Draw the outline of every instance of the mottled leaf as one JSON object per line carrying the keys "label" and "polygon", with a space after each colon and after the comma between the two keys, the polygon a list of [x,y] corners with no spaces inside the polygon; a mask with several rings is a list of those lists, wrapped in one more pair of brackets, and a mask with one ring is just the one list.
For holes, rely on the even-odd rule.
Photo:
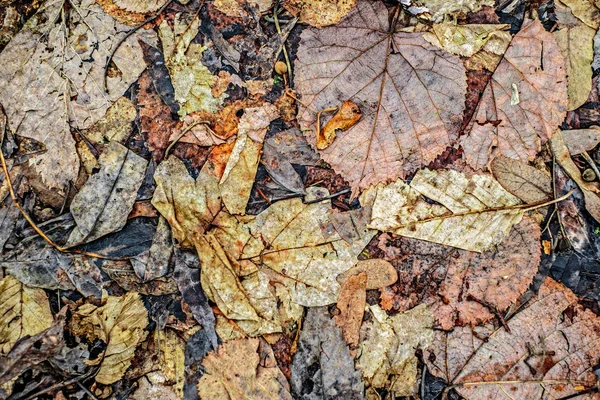
{"label": "mottled leaf", "polygon": [[163,217],[159,217],[157,229],[153,239],[151,247],[146,251],[130,260],[136,274],[142,281],[146,282],[163,276],[168,273],[171,257],[173,253],[173,249],[171,231],[167,221]]}
{"label": "mottled leaf", "polygon": [[284,7],[291,13],[299,18],[299,22],[306,23],[312,26],[320,28],[325,26],[337,24],[345,16],[352,10],[356,3],[356,0],[289,0],[284,3]]}

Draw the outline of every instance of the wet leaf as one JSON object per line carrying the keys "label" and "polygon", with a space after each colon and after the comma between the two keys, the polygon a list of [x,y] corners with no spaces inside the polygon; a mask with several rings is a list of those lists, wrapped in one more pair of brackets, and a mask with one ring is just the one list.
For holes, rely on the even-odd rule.
{"label": "wet leaf", "polygon": [[[564,119],[567,105],[566,76],[563,57],[553,36],[545,30],[539,20],[525,22],[521,30],[516,34],[486,88],[475,113],[473,126],[469,134],[460,139],[466,162],[475,169],[484,169],[494,156],[502,155],[525,162],[532,160],[541,149],[541,145],[547,141]],[[520,101],[516,104],[510,104],[515,85]]]}
{"label": "wet leaf", "polygon": [[134,36],[129,37],[119,48],[113,59],[116,72],[107,78],[108,94],[104,92],[103,85],[106,61],[110,54],[124,36],[127,28],[102,12],[94,0],[80,0],[68,2],[71,6],[65,13],[65,22],[59,18],[65,2],[61,0],[47,1],[5,48],[0,55],[0,63],[5,66],[0,72],[0,94],[11,128],[15,133],[44,143],[47,152],[34,156],[29,162],[41,176],[46,188],[62,191],[69,181],[76,181],[79,168],[79,162],[71,132],[71,126],[81,129],[89,127],[103,117],[110,105],[119,98],[138,77],[145,67],[135,60],[141,59],[141,50]]}
{"label": "wet leaf", "polygon": [[366,287],[367,290],[378,289],[394,284],[398,278],[398,274],[393,265],[388,261],[381,259],[369,259],[365,260],[359,260],[355,266],[337,277],[338,282],[343,286],[350,277],[364,272],[367,276]]}
{"label": "wet leaf", "polygon": [[470,399],[504,398],[508,392],[512,398],[543,399],[563,398],[596,384],[596,378],[592,370],[600,358],[598,343],[600,328],[600,319],[594,313],[578,304],[578,298],[568,289],[548,277],[535,297],[526,304],[507,323],[510,333],[504,327],[496,328],[489,324],[472,330],[468,327],[456,328],[450,332],[437,331],[435,343],[424,355],[429,371],[453,385],[460,395]]}
{"label": "wet leaf", "polygon": [[[375,194],[371,221],[369,227],[382,231],[388,231],[400,235],[429,241],[472,251],[481,252],[501,242],[508,234],[512,226],[522,219],[523,209],[513,207],[521,203],[518,198],[510,194],[488,175],[474,175],[470,178],[459,172],[452,170],[435,171],[424,169],[418,172],[409,185],[399,180],[386,186],[380,185],[372,190]],[[438,203],[430,204],[421,195]]]}
{"label": "wet leaf", "polygon": [[121,297],[109,296],[103,306],[99,307],[92,304],[85,304],[77,308],[73,315],[73,319],[71,323],[71,331],[77,335],[82,335],[91,341],[99,339],[105,342],[107,346],[103,353],[99,357],[98,361],[100,365],[98,372],[95,377],[96,382],[108,385],[120,380],[130,364],[138,344],[145,340],[147,333],[145,329],[148,324],[148,317],[146,309],[138,293],[130,292]]}
{"label": "wet leaf", "polygon": [[147,164],[145,160],[117,142],[111,142],[99,159],[101,167],[99,172],[91,176],[74,198],[69,208],[77,225],[69,237],[67,246],[73,246],[94,240],[109,233],[122,229],[127,222],[127,218],[133,207],[139,187],[141,186]]}
{"label": "wet leaf", "polygon": [[345,398],[352,399],[363,399],[364,386],[360,378],[360,372],[355,370],[353,361],[340,330],[334,323],[324,307],[315,307],[308,310],[299,339],[298,350],[294,356],[291,368],[291,387],[295,399],[310,400]]}
{"label": "wet leaf", "polygon": [[[303,31],[295,67],[295,84],[304,104],[317,111],[338,106],[347,99],[357,104],[363,116],[357,124],[339,136],[333,144],[321,152],[322,158],[351,183],[354,196],[362,189],[376,183],[401,177],[431,162],[455,140],[464,108],[466,85],[465,71],[459,58],[428,44],[419,33],[390,33],[386,9],[381,2],[362,1],[339,25],[323,29],[308,29]],[[315,126],[317,115],[300,105],[298,117],[302,129],[308,131],[309,143],[315,143]]]}
{"label": "wet leaf", "polygon": [[355,7],[356,0],[289,0],[284,3],[284,7],[291,13],[299,18],[299,22],[305,23],[318,28],[339,23],[341,19],[345,16]]}
{"label": "wet leaf", "polygon": [[33,336],[38,334],[49,328],[52,324],[53,320],[48,299],[46,293],[41,289],[27,287],[9,275],[0,280],[0,355],[7,355],[15,343],[20,339],[26,336]]}
{"label": "wet leaf", "polygon": [[564,143],[567,147],[570,154],[575,155],[582,153],[585,151],[590,151],[596,147],[600,141],[600,127],[596,126],[593,126],[588,129],[578,129],[563,131],[561,131]]}
{"label": "wet leaf", "polygon": [[376,306],[368,306],[372,319],[361,326],[361,334],[360,355],[357,362],[357,367],[362,370],[362,374],[366,384],[372,388],[385,388],[398,396],[412,396],[417,394],[417,365],[418,361],[415,353],[417,349],[425,349],[433,340],[433,316],[430,310],[424,304],[409,311],[390,317],[380,308]]}
{"label": "wet leaf", "polygon": [[226,398],[242,398],[281,400],[292,399],[287,381],[278,367],[271,348],[265,341],[258,339],[241,339],[230,341],[223,344],[215,351],[208,354],[201,363],[206,371],[198,383],[198,393],[201,399],[212,400],[220,400]]}
{"label": "wet leaf", "polygon": [[547,173],[543,172],[536,168],[522,162],[502,156],[494,158],[491,164],[491,169],[494,176],[501,185],[512,194],[518,197],[525,203],[531,203],[548,201],[553,195],[551,178]]}

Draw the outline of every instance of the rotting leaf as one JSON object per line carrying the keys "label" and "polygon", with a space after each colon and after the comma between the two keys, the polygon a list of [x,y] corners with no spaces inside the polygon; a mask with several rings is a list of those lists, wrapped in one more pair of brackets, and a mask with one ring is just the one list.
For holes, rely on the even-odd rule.
{"label": "rotting leaf", "polygon": [[359,274],[350,276],[343,285],[337,303],[337,309],[340,312],[334,318],[335,323],[342,331],[344,339],[349,346],[352,356],[356,356],[356,349],[359,343],[360,327],[362,323],[366,301],[366,296],[367,274],[361,271]]}
{"label": "rotting leaf", "polygon": [[148,317],[146,309],[138,293],[130,292],[121,297],[109,296],[103,306],[99,307],[92,304],[85,304],[77,308],[73,314],[73,319],[70,324],[71,331],[76,335],[82,335],[91,341],[99,339],[106,343],[106,348],[96,361],[101,364],[95,379],[99,383],[108,385],[120,380],[130,364],[138,344],[145,340],[147,333],[145,329],[148,324]]}
{"label": "rotting leaf", "polygon": [[423,354],[429,371],[449,383],[465,398],[474,399],[506,398],[507,392],[514,399],[547,399],[566,398],[582,390],[597,385],[593,369],[600,359],[600,348],[597,344],[600,339],[600,318],[591,311],[579,305],[577,298],[569,289],[547,277],[537,295],[524,305],[517,314],[507,321],[507,327],[496,328],[489,324],[472,330],[468,327],[456,328],[450,332],[437,331],[435,343]]}
{"label": "rotting leaf", "polygon": [[122,229],[127,222],[127,218],[133,207],[139,187],[141,186],[147,164],[147,161],[130,150],[117,142],[111,142],[101,156],[99,161],[101,166],[100,171],[90,177],[86,183],[75,196],[70,207],[76,226],[69,238],[67,245],[73,246],[83,243],[89,242],[107,234]]}
{"label": "rotting leaf", "polygon": [[494,176],[499,183],[507,190],[514,195],[520,198],[523,202],[528,203],[543,202],[551,199],[553,195],[551,177],[547,174],[534,167],[516,160],[502,156],[494,158],[491,164],[491,169]]}
{"label": "rotting leaf", "polygon": [[349,129],[358,122],[362,115],[358,106],[351,101],[348,100],[343,102],[340,108],[336,113],[316,135],[316,145],[317,149],[322,150],[326,148],[333,143],[337,135],[337,131],[345,131]]}
{"label": "rotting leaf", "polygon": [[133,131],[132,124],[136,117],[136,110],[132,102],[127,97],[120,97],[115,103],[110,106],[104,116],[88,129],[82,130],[81,134],[86,138],[98,144],[106,144],[112,141],[122,143],[130,136]]}
{"label": "rotting leaf", "polygon": [[[564,64],[564,59],[556,42],[552,35],[544,29],[539,20],[524,22],[522,29],[515,35],[504,56],[490,80],[483,94],[473,118],[474,122],[469,135],[460,138],[466,162],[475,169],[484,169],[492,158],[501,155],[526,162],[532,160],[541,149],[541,145],[549,139],[565,117],[567,101],[566,74]],[[511,104],[514,83],[520,100],[517,104]]]}
{"label": "rotting leaf", "polygon": [[494,0],[464,0],[456,1],[434,0],[415,0],[413,7],[419,9],[422,7],[426,8],[425,12],[429,13],[431,20],[435,22],[441,22],[446,17],[452,17],[456,18],[460,16],[464,16],[469,12],[476,12],[480,10],[482,6],[494,6]]}
{"label": "rotting leaf", "polygon": [[304,400],[314,400],[343,398],[359,400],[363,398],[364,385],[360,378],[360,372],[355,370],[353,359],[349,352],[341,332],[329,315],[325,307],[315,307],[308,310],[300,335],[298,345],[298,350],[294,355],[291,367],[291,387],[295,399]]}
{"label": "rotting leaf", "polygon": [[299,17],[299,22],[308,24],[315,27],[319,28],[330,25],[335,25],[354,8],[357,0],[289,0],[284,3],[284,7],[292,14]]}
{"label": "rotting leaf", "polygon": [[415,353],[417,349],[425,349],[433,340],[433,315],[426,305],[421,305],[403,313],[390,317],[378,306],[368,306],[372,319],[361,326],[361,336],[360,353],[357,363],[357,367],[362,370],[362,374],[369,389],[384,388],[392,392],[397,396],[412,396],[417,394],[417,365],[418,361]]}
{"label": "rotting leaf", "polygon": [[245,339],[233,340],[223,344],[215,351],[209,353],[202,362],[205,372],[198,384],[198,393],[201,399],[210,400],[219,400],[227,398],[235,399],[278,400],[291,400],[290,388],[285,377],[277,365],[272,349],[263,339]]}
{"label": "rotting leaf", "polygon": [[0,281],[0,355],[6,355],[17,341],[27,335],[32,336],[36,335],[49,328],[52,324],[53,320],[48,299],[46,293],[41,289],[27,287],[11,276],[8,275]]}
{"label": "rotting leaf", "polygon": [[170,260],[173,253],[172,237],[170,228],[166,219],[160,217],[158,223],[157,229],[153,239],[151,247],[146,251],[135,257],[131,258],[131,263],[137,276],[144,282],[146,282],[164,276],[168,273]]}
{"label": "rotting leaf", "polygon": [[308,131],[309,143],[315,143],[315,126],[317,115],[305,107],[318,111],[337,106],[347,100],[357,103],[363,115],[360,121],[337,139],[331,146],[321,152],[322,158],[351,183],[355,198],[359,190],[376,183],[402,177],[432,161],[455,141],[462,118],[466,88],[465,70],[459,58],[427,43],[420,33],[393,33],[395,28],[388,25],[387,10],[382,2],[363,1],[338,25],[323,29],[308,29],[303,31],[295,67],[295,82],[297,91],[302,97],[298,118],[302,129]]}
{"label": "rotting leaf", "polygon": [[[138,77],[144,66],[135,60],[141,59],[141,50],[134,36],[129,37],[118,49],[113,59],[117,73],[107,77],[108,94],[104,93],[103,82],[106,60],[126,33],[127,27],[118,23],[103,12],[94,0],[71,0],[68,8],[64,0],[46,1],[0,54],[0,96],[8,117],[10,127],[15,133],[44,143],[47,152],[34,156],[30,161],[48,188],[63,191],[69,181],[76,181],[79,168],[79,162],[71,132],[71,126],[81,129],[89,127],[101,118],[112,103],[117,100]],[[64,19],[59,18],[64,9]]]}
{"label": "rotting leaf", "polygon": [[[474,175],[469,179],[462,173],[452,170],[423,170],[419,170],[409,185],[399,180],[386,186],[380,185],[369,191],[376,193],[369,228],[392,232],[398,235],[416,238],[472,251],[481,252],[501,242],[508,234],[512,226],[520,221],[523,215],[523,209],[513,207],[521,204],[520,200],[505,190],[489,175]],[[421,195],[440,204],[429,204]],[[363,193],[363,199],[372,194]]]}
{"label": "rotting leaf", "polygon": [[471,57],[483,50],[489,42],[498,43],[505,43],[504,50],[510,41],[511,37],[508,31],[509,25],[503,24],[476,24],[458,25],[454,23],[445,22],[438,24],[433,24],[431,33],[426,33],[422,36],[432,44],[442,48],[451,53],[465,57]]}
{"label": "rotting leaf", "polygon": [[98,0],[98,4],[101,5],[106,14],[110,15],[121,23],[134,26],[143,23],[152,13],[157,12],[160,8],[166,4],[168,0]]}
{"label": "rotting leaf", "polygon": [[269,10],[272,6],[273,0],[214,0],[214,7],[226,15],[230,17],[235,17],[239,18],[245,16],[247,13],[244,7],[244,3],[246,3],[250,6],[256,7],[258,12],[262,14]]}

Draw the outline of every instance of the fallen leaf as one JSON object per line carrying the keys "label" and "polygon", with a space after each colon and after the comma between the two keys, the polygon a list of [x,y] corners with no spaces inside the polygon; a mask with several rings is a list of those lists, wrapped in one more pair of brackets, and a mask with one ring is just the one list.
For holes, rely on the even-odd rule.
{"label": "fallen leaf", "polygon": [[245,3],[249,6],[256,7],[258,12],[262,14],[271,9],[272,5],[272,0],[214,0],[214,7],[220,11],[228,16],[233,17],[244,17],[247,13],[245,9],[244,10]]}
{"label": "fallen leaf", "polygon": [[[484,169],[490,160],[499,155],[527,162],[533,159],[541,149],[541,145],[549,139],[565,117],[567,101],[566,76],[563,57],[553,36],[544,29],[539,20],[524,22],[522,29],[515,35],[504,56],[490,80],[482,96],[474,116],[474,124],[469,134],[460,139],[466,162],[475,169]],[[520,102],[511,106],[511,97],[514,83],[516,87]]]}
{"label": "fallen leaf", "polygon": [[172,387],[179,398],[183,398],[183,391],[185,376],[185,350],[186,342],[173,329],[167,329],[162,331],[158,330],[155,331],[156,339],[159,343],[160,355],[159,366],[166,381],[173,383]]}
{"label": "fallen leaf", "polygon": [[422,37],[432,44],[444,49],[450,53],[465,57],[471,57],[483,50],[489,41],[493,42],[506,43],[506,47],[510,41],[511,37],[508,31],[509,25],[505,24],[476,24],[458,25],[454,23],[445,22],[432,25],[432,32],[425,33]]}
{"label": "fallen leaf", "polygon": [[151,16],[150,14],[156,12],[169,1],[167,0],[98,0],[98,4],[103,8],[104,12],[110,15],[121,23],[133,26],[138,25],[146,21]]}
{"label": "fallen leaf", "polygon": [[388,261],[381,259],[369,259],[365,260],[359,260],[355,266],[338,276],[337,281],[343,286],[350,277],[364,272],[367,276],[366,287],[367,290],[379,289],[394,284],[398,279],[398,273],[392,264]]}
{"label": "fallen leaf", "polygon": [[78,193],[74,197],[70,207],[76,226],[68,239],[67,246],[71,247],[85,242],[89,242],[107,234],[122,229],[127,222],[127,218],[133,207],[138,190],[141,185],[147,165],[147,161],[117,142],[111,142],[100,157],[99,162],[102,168],[96,174],[92,175]]}
{"label": "fallen leaf", "polygon": [[357,368],[361,369],[366,385],[372,388],[384,388],[398,396],[413,396],[417,394],[417,386],[418,361],[415,353],[417,349],[425,349],[433,340],[433,315],[426,305],[421,305],[403,313],[390,317],[376,305],[368,307],[372,319],[361,326],[361,336],[360,353],[357,363]]}
{"label": "fallen leaf", "polygon": [[350,349],[352,357],[356,355],[356,350],[359,343],[360,327],[362,323],[366,300],[366,295],[367,273],[361,272],[357,275],[350,276],[343,285],[337,303],[337,309],[340,312],[334,318],[335,323],[342,331],[343,336]]}
{"label": "fallen leaf", "polygon": [[157,229],[150,248],[146,251],[130,260],[137,276],[144,282],[146,282],[164,276],[168,273],[171,257],[173,253],[173,249],[171,231],[167,221],[163,217],[159,217]]}
{"label": "fallen leaf", "polygon": [[568,150],[571,155],[576,155],[584,152],[593,150],[600,142],[600,127],[596,126],[592,126],[588,129],[576,129],[563,131],[561,132],[565,146],[567,146]]}
{"label": "fallen leaf", "polygon": [[316,138],[316,145],[317,149],[322,150],[332,144],[336,137],[336,131],[345,131],[349,129],[358,122],[362,115],[358,106],[351,101],[348,100],[343,102],[340,108],[336,113],[319,132]]}
{"label": "fallen leaf", "polygon": [[205,372],[201,363],[205,356],[212,350],[211,339],[206,335],[206,331],[201,329],[196,332],[188,339],[185,350],[185,369],[186,373],[184,387],[184,399],[198,399],[198,390],[197,386],[200,378]]}
{"label": "fallen leaf", "polygon": [[201,363],[206,371],[198,383],[198,393],[201,399],[211,400],[209,399],[219,400],[227,398],[241,399],[246,398],[260,400],[264,399],[281,400],[292,399],[287,381],[278,367],[271,348],[266,342],[259,339],[240,339],[224,343],[215,351],[208,354]]}
{"label": "fallen leaf", "polygon": [[140,378],[137,382],[137,388],[134,392],[130,394],[130,398],[134,400],[146,400],[150,399],[173,400],[180,400],[183,396],[177,392],[173,386],[167,385],[166,378],[157,372],[152,372]]}
{"label": "fallen leaf", "polygon": [[570,0],[562,1],[558,0],[555,4],[559,29],[552,32],[566,61],[568,105],[566,110],[573,110],[578,108],[586,102],[592,87],[592,73],[591,64],[593,60],[593,39],[600,25],[600,12],[592,2],[587,0]]}
{"label": "fallen leaf", "polygon": [[36,13],[0,54],[0,63],[5,66],[0,72],[0,93],[10,126],[14,133],[42,142],[46,148],[46,152],[36,155],[29,162],[41,176],[44,183],[50,189],[57,189],[62,192],[69,181],[76,182],[79,169],[79,163],[70,127],[81,129],[87,128],[103,117],[109,106],[121,96],[138,77],[145,67],[135,60],[141,59],[141,50],[134,34],[121,44],[113,59],[115,71],[107,77],[108,94],[104,93],[103,83],[107,58],[125,36],[127,28],[104,13],[94,0],[74,0],[62,19],[58,18],[64,5],[64,0],[52,0],[44,3]]}
{"label": "fallen leaf", "polygon": [[578,304],[578,299],[570,290],[550,278],[546,278],[538,293],[507,322],[510,333],[504,327],[496,328],[489,324],[472,330],[468,327],[456,328],[450,332],[437,331],[435,343],[423,355],[430,372],[448,382],[460,395],[470,399],[506,398],[506,394],[515,399],[552,399],[568,397],[585,388],[596,386],[596,378],[592,370],[600,358],[598,343],[600,328],[600,319],[591,311]]}
{"label": "fallen leaf", "polygon": [[[390,232],[403,236],[416,238],[472,251],[481,252],[501,242],[508,234],[512,226],[520,221],[523,215],[523,209],[513,207],[521,204],[520,200],[502,188],[499,183],[488,175],[474,175],[469,179],[462,173],[452,170],[443,170],[435,171],[424,169],[417,172],[409,186],[399,180],[386,186],[380,185],[371,190],[375,193],[370,228]],[[438,203],[430,204],[421,195]]]}
{"label": "fallen leaf", "polygon": [[0,355],[7,355],[18,340],[26,336],[33,336],[38,334],[49,328],[52,324],[53,320],[48,299],[46,293],[41,289],[27,287],[11,276],[7,274],[0,282]]}
{"label": "fallen leaf", "polygon": [[96,382],[109,385],[120,380],[131,363],[137,346],[146,338],[147,334],[145,330],[148,324],[148,317],[146,309],[138,293],[130,292],[121,297],[108,296],[104,305],[100,307],[90,304],[84,304],[75,310],[70,326],[72,333],[84,336],[92,342],[97,339],[103,340],[107,347],[96,362],[101,364],[95,378]]}
{"label": "fallen leaf", "polygon": [[586,209],[595,220],[600,222],[600,198],[598,195],[600,191],[592,182],[588,182],[583,179],[577,166],[570,157],[569,150],[565,144],[563,138],[561,131],[556,131],[551,140],[551,148],[557,162],[573,180],[579,187],[582,191],[584,196],[585,204]]}
{"label": "fallen leaf", "polygon": [[133,131],[133,123],[136,118],[136,110],[133,103],[125,97],[120,97],[115,103],[110,106],[104,116],[89,128],[82,130],[81,134],[86,138],[96,143],[103,144],[107,144],[112,141],[122,143],[130,136]]}
{"label": "fallen leaf", "polygon": [[425,7],[430,16],[431,20],[435,22],[440,22],[447,16],[457,17],[461,15],[465,15],[470,12],[476,12],[480,10],[482,6],[494,6],[494,0],[463,0],[450,2],[442,0],[417,0],[413,3],[415,7]]}
{"label": "fallen leaf", "polygon": [[362,1],[339,25],[323,29],[307,29],[303,31],[295,65],[295,83],[298,94],[302,96],[298,117],[302,129],[306,131],[310,143],[315,143],[316,114],[305,107],[318,111],[337,106],[347,100],[357,103],[363,115],[360,121],[342,135],[330,146],[321,152],[322,157],[337,172],[350,182],[355,198],[359,190],[376,183],[400,177],[428,164],[454,142],[461,122],[466,88],[465,70],[459,58],[435,47],[426,42],[420,33],[390,33],[386,8],[381,2]]}
{"label": "fallen leaf", "polygon": [[517,160],[502,156],[494,158],[491,164],[491,171],[498,182],[507,190],[512,194],[516,196],[526,203],[534,203],[547,201],[553,197],[551,177],[547,173],[543,172],[536,168]]}
{"label": "fallen leaf", "polygon": [[400,272],[398,282],[390,288],[392,293],[386,292],[387,307],[396,311],[404,311],[423,303],[429,304],[437,322],[442,329],[451,329],[457,325],[476,325],[487,322],[495,317],[495,312],[504,313],[527,290],[538,270],[541,258],[540,242],[541,230],[538,223],[528,217],[524,217],[520,224],[515,225],[507,238],[494,248],[483,253],[477,253],[449,248],[439,244],[406,238],[391,242],[389,236],[381,238],[378,247],[389,254],[389,258]]}
{"label": "fallen leaf", "polygon": [[309,400],[342,398],[353,399],[363,399],[364,385],[360,378],[360,372],[355,370],[353,359],[349,352],[341,332],[329,315],[325,307],[317,307],[308,309],[299,338],[297,351],[294,355],[291,367],[291,386],[294,399]]}
{"label": "fallen leaf", "polygon": [[167,66],[165,64],[165,55],[158,48],[139,40],[141,46],[143,51],[144,60],[147,66],[147,73],[151,79],[155,90],[162,100],[169,108],[172,114],[177,114],[179,110],[179,105],[175,99],[175,92]]}
{"label": "fallen leaf", "polygon": [[330,25],[335,25],[354,8],[356,4],[356,0],[288,0],[284,3],[284,7],[293,15],[298,16],[299,22],[306,23],[312,26],[319,28]]}

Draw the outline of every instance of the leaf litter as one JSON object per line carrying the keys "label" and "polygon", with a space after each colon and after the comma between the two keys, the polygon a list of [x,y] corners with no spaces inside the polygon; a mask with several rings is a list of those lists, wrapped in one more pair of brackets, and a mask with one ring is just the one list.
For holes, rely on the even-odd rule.
{"label": "leaf litter", "polygon": [[48,0],[32,7],[15,24],[16,5],[0,5],[4,20],[0,101],[3,105],[0,261],[0,397],[107,398],[347,398],[426,397],[440,385],[467,398],[564,398],[596,395],[598,273],[598,125],[592,42],[598,28],[598,3],[584,0],[505,5],[482,1],[304,1],[234,0],[230,1]]}

